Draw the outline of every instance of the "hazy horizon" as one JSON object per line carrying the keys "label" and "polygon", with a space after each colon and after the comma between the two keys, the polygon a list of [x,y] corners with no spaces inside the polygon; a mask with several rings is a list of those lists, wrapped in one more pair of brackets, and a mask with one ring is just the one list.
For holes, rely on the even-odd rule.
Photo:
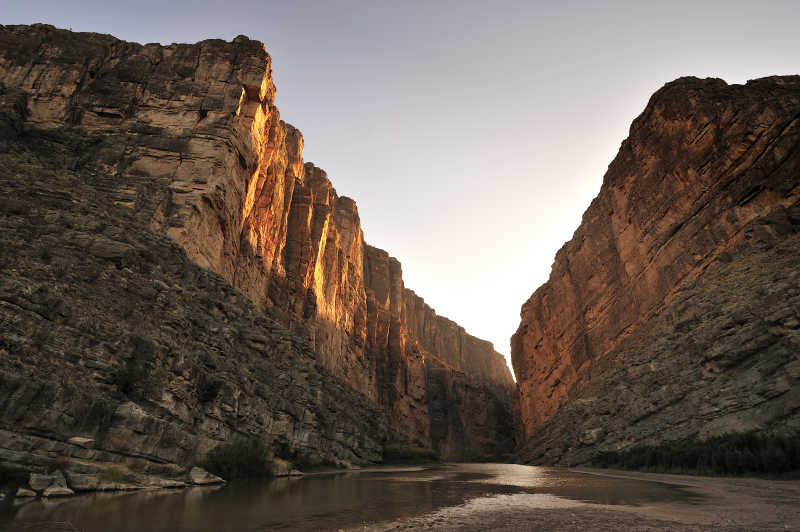
{"label": "hazy horizon", "polygon": [[651,7],[632,2],[585,3],[483,2],[259,2],[243,0],[229,6],[215,2],[18,2],[0,1],[0,24],[46,23],[76,31],[95,31],[138,42],[192,42],[215,37],[230,40],[240,33],[264,42],[272,58],[281,118],[302,130],[305,141],[305,159],[326,170],[338,193],[357,200],[366,242],[388,251],[402,263],[405,283],[438,312],[464,326],[469,333],[492,341],[499,352],[509,356],[508,340],[519,323],[519,307],[548,277],[555,253],[573,234],[635,117],[643,110],[650,96],[667,82],[682,76],[719,77],[732,84],[763,76],[800,73],[799,2],[772,2],[767,5],[741,2],[675,2]]}

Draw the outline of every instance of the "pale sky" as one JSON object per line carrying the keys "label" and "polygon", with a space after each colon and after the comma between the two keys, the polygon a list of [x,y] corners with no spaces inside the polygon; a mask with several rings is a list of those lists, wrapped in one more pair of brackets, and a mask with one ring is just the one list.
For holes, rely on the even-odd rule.
{"label": "pale sky", "polygon": [[732,84],[771,74],[800,74],[800,1],[786,2],[671,2],[333,1],[151,1],[0,0],[0,24],[43,22],[78,31],[97,31],[135,42],[194,42],[211,37],[229,40],[241,33],[264,42],[273,60],[280,116],[305,134],[305,158],[326,170],[338,192],[356,199],[367,243],[383,248],[402,262],[405,282],[440,314],[455,320],[473,334],[492,341],[499,352],[509,355],[509,338],[518,325],[520,306],[548,276],[555,253],[576,229],[633,119],[643,110],[651,93],[679,76],[720,77]]}

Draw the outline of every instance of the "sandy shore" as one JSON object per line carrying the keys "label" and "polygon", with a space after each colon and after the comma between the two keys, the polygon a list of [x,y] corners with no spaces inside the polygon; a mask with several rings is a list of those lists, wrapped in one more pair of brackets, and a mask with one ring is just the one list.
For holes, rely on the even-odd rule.
{"label": "sandy shore", "polygon": [[474,499],[463,505],[441,509],[435,512],[403,520],[365,525],[350,530],[386,531],[391,530],[495,530],[634,531],[663,530],[679,531],[710,530],[740,531],[751,530],[800,530],[800,481],[775,481],[746,478],[723,478],[613,471],[580,468],[573,470],[581,473],[658,482],[682,486],[701,498],[696,501],[655,503],[635,506],[592,504],[560,498],[545,494],[524,494],[502,495]]}

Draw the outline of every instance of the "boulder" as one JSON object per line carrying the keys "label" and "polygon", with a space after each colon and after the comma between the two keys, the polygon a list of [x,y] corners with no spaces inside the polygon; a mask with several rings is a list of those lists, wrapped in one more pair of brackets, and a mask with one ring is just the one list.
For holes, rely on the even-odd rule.
{"label": "boulder", "polygon": [[49,487],[68,488],[67,483],[63,473],[59,469],[53,473],[49,474],[45,474],[31,473],[29,479],[29,486],[37,492],[41,492]]}
{"label": "boulder", "polygon": [[95,440],[91,438],[81,437],[73,437],[68,440],[68,443],[87,449],[93,449],[95,442]]}
{"label": "boulder", "polygon": [[285,476],[289,476],[291,471],[291,464],[284,460],[278,458],[274,458],[270,466],[270,471],[272,475],[278,477]]}
{"label": "boulder", "polygon": [[100,481],[98,477],[92,474],[76,473],[67,471],[66,475],[70,488],[77,491],[90,491],[97,490],[100,484]]}
{"label": "boulder", "polygon": [[148,487],[161,488],[182,488],[187,486],[186,482],[177,480],[160,478],[156,477],[152,477],[149,483]]}
{"label": "boulder", "polygon": [[194,466],[189,473],[189,482],[194,485],[207,485],[220,484],[226,481],[220,477],[216,476],[201,468]]}
{"label": "boulder", "polygon": [[43,495],[45,497],[56,497],[69,496],[74,495],[74,491],[70,489],[65,487],[55,486],[50,486],[44,490]]}
{"label": "boulder", "polygon": [[110,481],[101,481],[97,486],[96,491],[133,491],[143,489],[145,486],[136,485],[127,483],[116,482]]}
{"label": "boulder", "polygon": [[[513,426],[499,420],[510,419],[514,384],[503,358],[491,345],[468,334],[463,328],[439,315],[404,285],[399,261],[365,243],[356,202],[338,194],[325,171],[302,159],[302,133],[283,121],[276,107],[270,59],[261,43],[238,38],[233,44],[214,39],[193,45],[143,46],[110,37],[34,26],[0,26],[0,77],[9,97],[0,99],[0,133],[16,139],[24,124],[24,143],[64,146],[64,153],[53,153],[53,164],[85,169],[73,184],[25,166],[22,179],[0,179],[0,196],[18,196],[14,217],[36,214],[41,197],[18,190],[25,183],[47,192],[49,217],[66,222],[55,226],[47,246],[59,255],[81,257],[80,277],[98,281],[98,289],[83,285],[20,296],[20,305],[2,310],[23,331],[28,324],[22,310],[47,311],[56,292],[69,313],[82,316],[81,329],[93,342],[114,344],[113,349],[85,350],[63,324],[53,323],[54,343],[69,361],[57,364],[64,382],[82,383],[108,427],[101,448],[79,454],[89,441],[46,450],[30,434],[56,435],[61,444],[73,436],[61,421],[63,414],[80,415],[85,404],[70,404],[70,392],[57,384],[55,405],[42,404],[25,419],[25,447],[42,451],[24,464],[66,456],[94,459],[109,450],[144,469],[184,463],[202,443],[197,431],[219,441],[235,431],[284,435],[291,450],[321,461],[369,462],[379,460],[387,431],[411,441],[419,439],[451,459],[481,456],[513,448]],[[121,338],[133,335],[156,338],[161,348],[151,352],[153,367],[174,368],[163,358],[182,349],[186,338],[198,341],[215,354],[227,350],[231,334],[249,362],[225,362],[226,384],[218,400],[211,385],[201,390],[180,372],[167,371],[164,393],[138,408],[128,404],[110,414],[117,401],[105,388],[119,372],[141,368],[118,365],[130,353]],[[8,378],[20,383],[12,387],[0,379],[0,390],[17,389],[5,410],[22,413],[53,365],[36,363],[36,376],[8,364]],[[24,276],[37,269],[24,266],[0,281],[0,291],[11,293],[35,281]],[[250,306],[271,308],[283,326],[262,325]],[[195,275],[192,267],[162,268],[142,276],[158,264],[183,264],[188,258],[207,273]],[[121,320],[115,312],[97,313],[118,301],[136,318]],[[428,393],[429,362],[438,359],[436,393]],[[138,220],[153,232],[131,231],[129,212]],[[142,320],[139,311],[157,300],[150,316]],[[192,330],[167,328],[177,317]],[[196,398],[207,412],[196,420]],[[446,424],[433,435],[428,427]],[[38,252],[25,260],[39,262]]]}

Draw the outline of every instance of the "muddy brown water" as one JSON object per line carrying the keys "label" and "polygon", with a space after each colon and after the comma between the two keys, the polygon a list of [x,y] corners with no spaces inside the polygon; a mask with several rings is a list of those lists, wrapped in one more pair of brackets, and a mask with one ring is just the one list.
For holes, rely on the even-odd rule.
{"label": "muddy brown water", "polygon": [[560,498],[604,505],[639,505],[657,502],[701,502],[699,497],[688,490],[671,484],[585,474],[566,470],[509,464],[445,464],[431,467],[383,469],[231,483],[226,486],[124,493],[93,493],[68,498],[22,502],[4,501],[0,511],[0,530],[78,530],[84,532],[134,532],[144,531],[209,532],[251,532],[273,530],[324,530],[345,528],[403,519],[502,495],[525,493],[547,494]]}

